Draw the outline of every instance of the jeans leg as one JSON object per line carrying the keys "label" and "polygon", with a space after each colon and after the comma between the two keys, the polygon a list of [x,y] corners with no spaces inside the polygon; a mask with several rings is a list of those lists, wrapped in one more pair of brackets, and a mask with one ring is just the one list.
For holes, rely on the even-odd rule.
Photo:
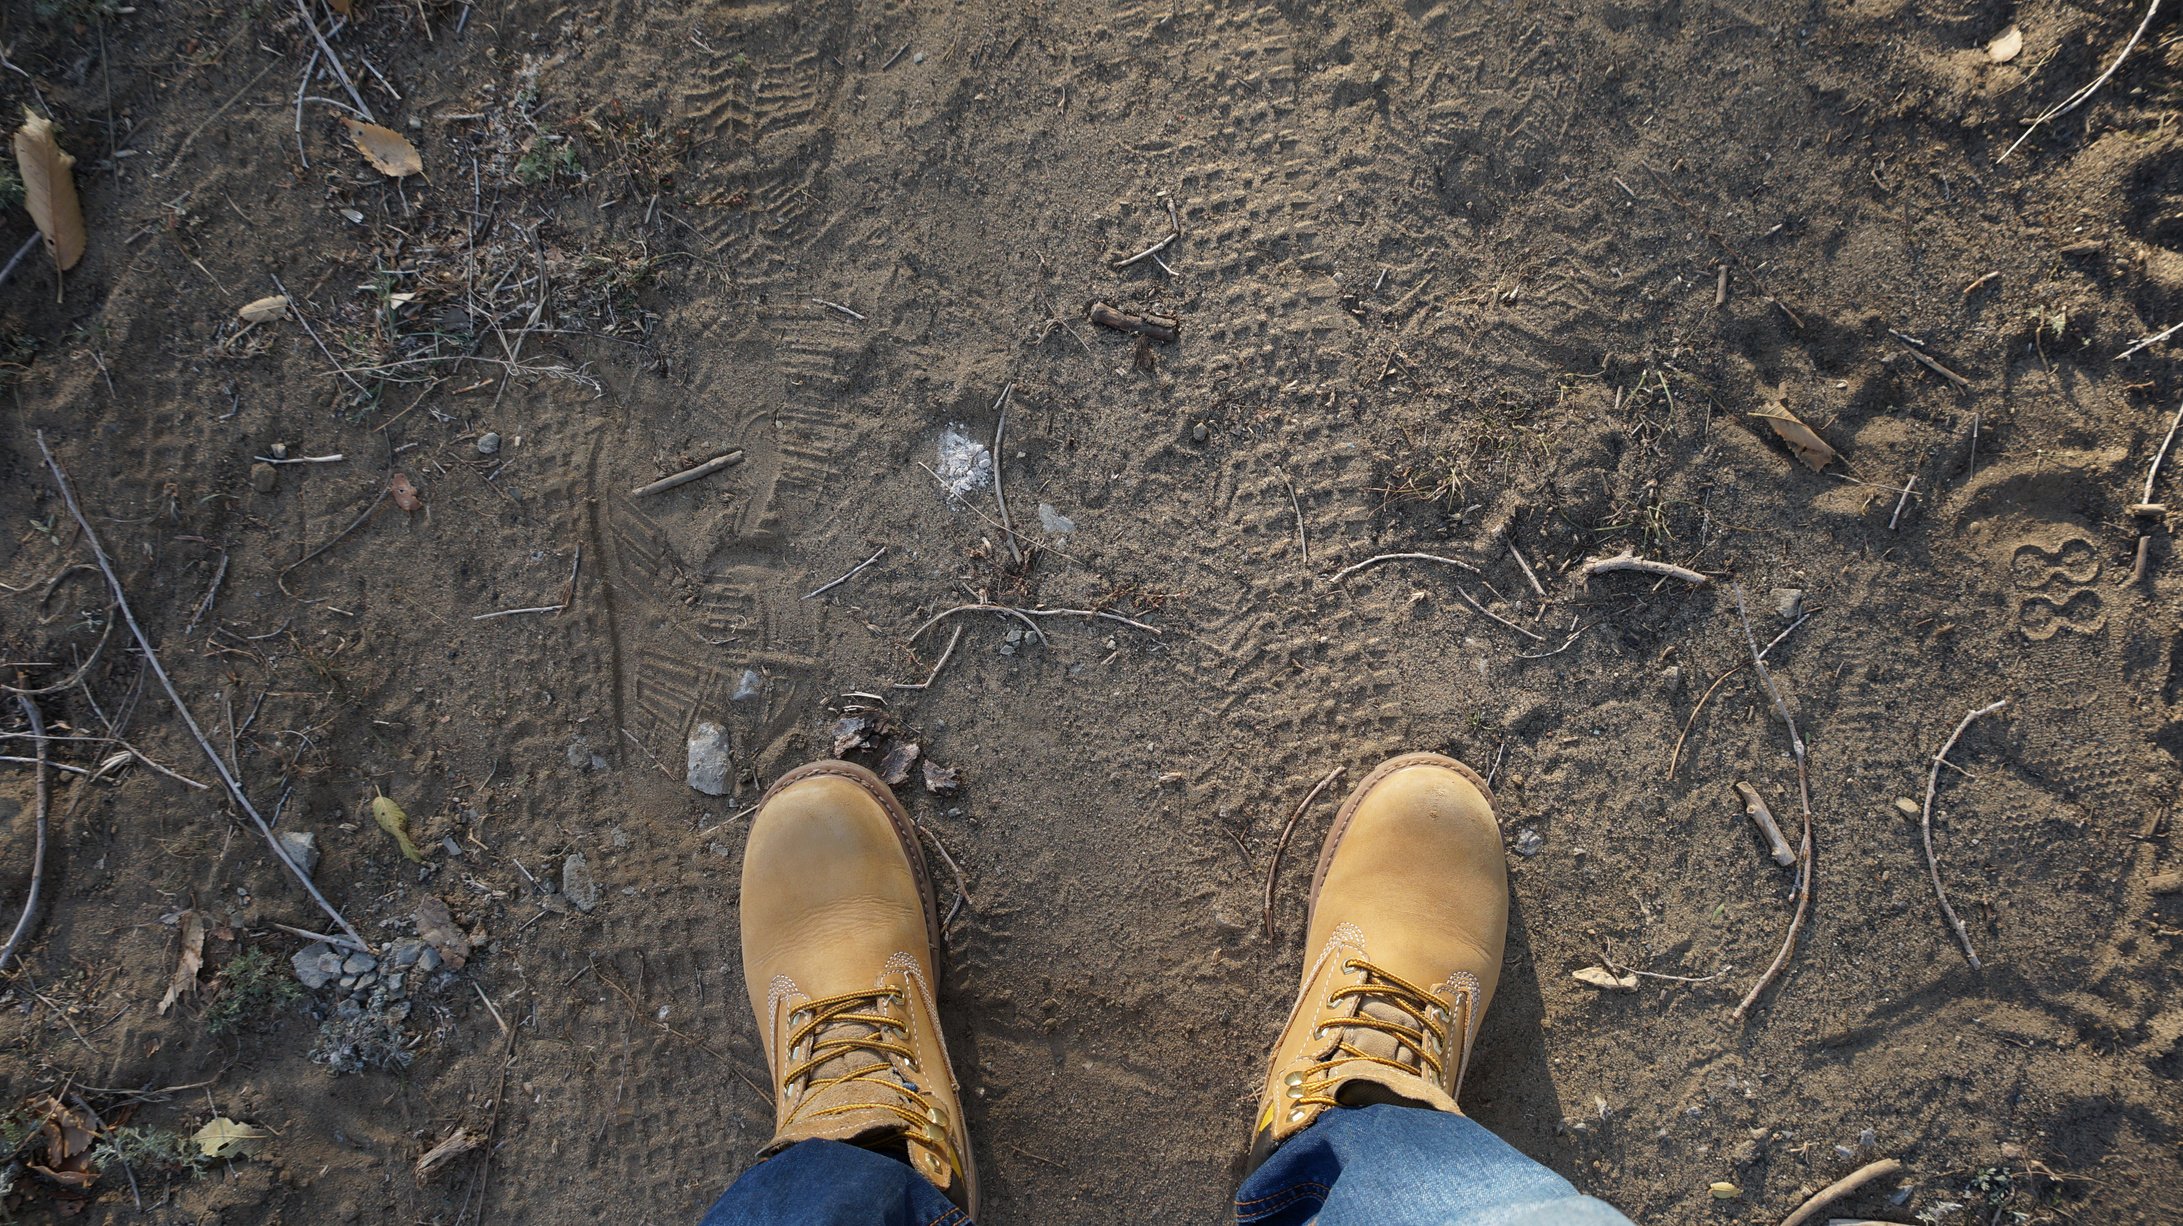
{"label": "jeans leg", "polygon": [[1569,1182],[1527,1157],[1469,1118],[1444,1112],[1390,1105],[1331,1110],[1280,1148],[1246,1180],[1236,1197],[1237,1220],[1245,1226],[1299,1226],[1315,1218],[1319,1226],[1631,1226],[1627,1218],[1604,1202],[1579,1194]]}
{"label": "jeans leg", "polygon": [[970,1226],[970,1217],[906,1163],[860,1147],[827,1140],[806,1140],[793,1145],[747,1170],[712,1206],[700,1226]]}

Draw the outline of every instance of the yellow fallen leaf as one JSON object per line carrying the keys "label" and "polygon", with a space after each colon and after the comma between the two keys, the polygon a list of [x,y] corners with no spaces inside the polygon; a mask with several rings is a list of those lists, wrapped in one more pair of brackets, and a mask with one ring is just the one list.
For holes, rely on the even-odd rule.
{"label": "yellow fallen leaf", "polygon": [[24,192],[24,202],[57,267],[64,271],[74,267],[83,256],[87,242],[85,224],[72,173],[75,158],[61,150],[51,121],[26,110],[26,120],[12,140]]}
{"label": "yellow fallen leaf", "polygon": [[1822,469],[1838,457],[1838,452],[1813,430],[1784,407],[1773,405],[1765,411],[1751,414],[1764,420],[1789,447],[1796,458],[1814,470]]}
{"label": "yellow fallen leaf", "polygon": [[244,321],[252,324],[267,322],[284,317],[288,312],[290,301],[286,295],[272,295],[255,300],[239,308],[237,314]]}
{"label": "yellow fallen leaf", "polygon": [[1730,1199],[1740,1195],[1741,1189],[1735,1184],[1724,1181],[1717,1181],[1710,1184],[1709,1191],[1715,1199]]}
{"label": "yellow fallen leaf", "polygon": [[206,1157],[217,1158],[248,1155],[273,1134],[263,1129],[222,1116],[214,1118],[192,1135],[191,1139]]}
{"label": "yellow fallen leaf", "polygon": [[1988,57],[1993,63],[2006,63],[2017,57],[2023,48],[2024,37],[2020,27],[2013,25],[1988,43],[1985,49]]}
{"label": "yellow fallen leaf", "polygon": [[181,996],[195,992],[197,985],[197,978],[203,962],[203,947],[206,935],[205,925],[201,914],[194,909],[185,914],[181,945],[174,973],[164,996],[158,1006],[157,1012],[163,1016]]}
{"label": "yellow fallen leaf", "polygon": [[424,856],[410,837],[406,812],[394,800],[380,794],[371,801],[371,809],[375,820],[382,830],[394,838],[404,856],[414,862],[423,862]]}
{"label": "yellow fallen leaf", "polygon": [[372,166],[387,176],[398,178],[421,173],[423,169],[420,153],[411,142],[400,134],[383,126],[361,122],[343,117],[342,122],[348,128],[351,140]]}

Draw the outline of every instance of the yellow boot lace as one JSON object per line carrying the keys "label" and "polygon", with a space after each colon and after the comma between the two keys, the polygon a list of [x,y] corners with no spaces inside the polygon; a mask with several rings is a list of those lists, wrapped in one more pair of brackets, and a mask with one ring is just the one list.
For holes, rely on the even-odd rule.
{"label": "yellow boot lace", "polygon": [[[1344,973],[1363,973],[1365,981],[1337,989],[1326,998],[1329,1011],[1352,999],[1357,1003],[1353,1013],[1323,1021],[1315,1027],[1313,1038],[1346,1032],[1330,1055],[1283,1078],[1294,1121],[1309,1106],[1337,1107],[1335,1092],[1346,1077],[1329,1077],[1335,1069],[1361,1062],[1384,1066],[1406,1074],[1423,1075],[1438,1085],[1448,1085],[1443,1073],[1447,1059],[1463,1060],[1460,1036],[1467,1034],[1473,1002],[1470,991],[1461,992],[1455,1013],[1430,991],[1364,959],[1351,958],[1342,963]],[[1393,1040],[1392,1055],[1383,1055],[1360,1046],[1361,1032],[1384,1034]],[[1380,1005],[1383,1016],[1365,1013],[1366,1005]]]}
{"label": "yellow boot lace", "polygon": [[[910,1130],[933,1142],[940,1141],[942,1116],[918,1083],[896,1068],[893,1059],[900,1059],[909,1074],[918,1074],[916,1051],[908,1045],[905,1023],[886,1010],[891,1003],[908,1010],[907,998],[899,988],[882,987],[864,991],[849,992],[804,1002],[793,1012],[787,1041],[790,1058],[798,1060],[781,1076],[788,1098],[796,1105],[781,1122],[784,1128],[829,1090],[858,1083],[870,1083],[854,1099],[811,1110],[814,1117],[877,1109],[898,1116]],[[849,1064],[844,1070],[817,1077],[823,1066],[867,1056],[869,1062]]]}

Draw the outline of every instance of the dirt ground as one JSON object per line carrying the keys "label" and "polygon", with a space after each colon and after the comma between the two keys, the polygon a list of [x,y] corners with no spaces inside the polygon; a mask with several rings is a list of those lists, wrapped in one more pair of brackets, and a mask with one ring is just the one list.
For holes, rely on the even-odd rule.
{"label": "dirt ground", "polygon": [[[1493,772],[1513,864],[1513,944],[1465,1098],[1476,1118],[1642,1223],[1775,1222],[1816,1188],[1879,1156],[1905,1165],[1836,1211],[1903,1223],[2172,1223],[2183,1219],[2183,1121],[2172,812],[2183,745],[2182,571],[2166,521],[2129,514],[2183,391],[2183,339],[2117,354],[2183,317],[2183,30],[2164,10],[2105,88],[1996,164],[2028,120],[2101,73],[2144,8],[1967,0],[1534,5],[1475,3],[938,2],[138,5],[21,0],[6,7],[0,99],[53,116],[77,163],[92,242],[62,292],[39,252],[0,291],[10,397],[0,434],[0,655],[57,736],[120,738],[200,791],[94,740],[50,740],[57,778],[43,917],[0,1001],[7,1142],[56,1119],[104,1138],[55,1179],[43,1137],[19,1145],[4,1208],[19,1217],[235,1223],[692,1221],[772,1126],[734,950],[741,835],[757,791],[886,701],[864,760],[907,740],[962,779],[943,797],[912,771],[903,799],[953,860],[944,998],[992,1222],[1221,1221],[1241,1165],[1255,1079],[1294,986],[1305,885],[1334,794],[1301,813],[1263,934],[1262,895],[1279,833],[1316,779],[1409,748],[1447,751]],[[327,897],[391,961],[433,898],[476,945],[465,966],[305,990],[289,961],[332,923],[282,870],[149,674],[38,451],[48,438],[175,686],[261,813],[316,840]],[[1730,1015],[1780,948],[1797,898],[1731,791],[1748,780],[1797,836],[1796,763],[1750,669],[1733,583],[1765,643],[1798,589],[1809,617],[1767,656],[1809,748],[1815,874],[1808,922],[1784,974],[1739,1023]],[[951,504],[932,475],[949,425],[990,444],[1007,387],[1001,474],[1020,560],[990,488]],[[9,760],[0,779],[0,924],[11,923],[30,876],[35,768]],[[1956,746],[1933,807],[1941,877],[1984,967],[1973,971],[1939,913],[1918,833],[1931,757],[1967,712],[2004,698]],[[393,181],[367,166],[338,120],[359,102],[420,150],[424,174]],[[730,795],[685,786],[685,741],[701,721],[728,731]],[[217,1114],[271,1131],[253,1156],[191,1162],[185,1139]],[[1705,571],[1706,586],[1576,568],[1624,549]],[[1090,299],[1179,320],[1172,345],[1087,323]],[[1799,415],[1841,455],[1813,472],[1753,412]],[[970,602],[1108,611],[1141,622],[972,614],[926,619]],[[424,862],[407,862],[367,809],[379,792],[406,808]],[[740,464],[661,494],[630,490],[733,448]],[[195,924],[205,935],[197,989],[159,1008]],[[1625,994],[1571,979],[1600,963],[1655,973]],[[459,1129],[481,1144],[420,1180],[414,1162]],[[1482,573],[1405,560],[1334,576],[1383,551],[1453,556]],[[251,326],[237,308],[283,292],[297,309]],[[0,253],[32,234],[19,207],[0,222]],[[1996,63],[1985,44],[2016,24],[2022,52]]]}

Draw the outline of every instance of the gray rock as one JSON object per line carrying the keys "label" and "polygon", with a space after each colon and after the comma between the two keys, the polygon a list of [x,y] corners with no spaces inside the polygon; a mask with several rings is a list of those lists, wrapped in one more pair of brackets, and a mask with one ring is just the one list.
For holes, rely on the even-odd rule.
{"label": "gray rock", "polygon": [[357,983],[357,976],[345,975],[338,980],[338,986],[343,990],[351,990],[355,988]]}
{"label": "gray rock", "polygon": [[588,913],[596,907],[599,897],[599,890],[592,876],[585,858],[581,853],[572,853],[565,859],[562,871],[561,886],[562,895],[580,911]]}
{"label": "gray rock", "polygon": [[362,952],[351,953],[345,960],[342,968],[345,974],[360,975],[376,969],[378,962],[372,955]]}
{"label": "gray rock", "polygon": [[[325,943],[318,941],[292,956],[292,967],[297,977],[307,989],[315,990],[323,988],[332,978],[321,966],[322,956],[329,956],[333,953]],[[336,955],[336,970],[340,964]]]}
{"label": "gray rock", "polygon": [[413,938],[404,938],[393,943],[389,951],[389,958],[392,965],[397,968],[406,969],[417,964],[426,947],[423,941]]}
{"label": "gray rock", "polygon": [[742,701],[761,695],[763,684],[763,677],[754,669],[746,668],[742,674],[737,687],[731,697],[731,701]]}
{"label": "gray rock", "polygon": [[691,788],[709,796],[724,796],[730,793],[730,740],[725,730],[710,722],[699,722],[688,741],[686,780]]}
{"label": "gray rock", "polygon": [[1536,855],[1543,847],[1545,840],[1535,829],[1527,827],[1520,830],[1516,836],[1513,849],[1518,855],[1528,858]]}
{"label": "gray rock", "polygon": [[1793,621],[1802,615],[1805,591],[1801,589],[1787,588],[1774,588],[1771,592],[1777,614],[1784,621]]}
{"label": "gray rock", "polygon": [[384,982],[389,995],[398,996],[405,994],[405,976],[398,973],[386,975]]}
{"label": "gray rock", "polygon": [[1203,422],[1198,422],[1192,426],[1191,435],[1193,442],[1203,444],[1208,440],[1209,432],[1207,425]]}
{"label": "gray rock", "polygon": [[275,490],[278,480],[277,469],[271,464],[261,461],[252,464],[249,473],[253,489],[260,494],[271,494]]}
{"label": "gray rock", "polygon": [[416,963],[417,969],[428,974],[439,970],[443,964],[443,958],[436,949],[427,947],[421,953]]}
{"label": "gray rock", "polygon": [[314,873],[320,857],[316,844],[315,833],[291,830],[281,832],[276,836],[286,854],[307,876]]}
{"label": "gray rock", "polygon": [[1041,502],[1038,506],[1039,517],[1044,531],[1054,535],[1067,535],[1076,531],[1076,526],[1072,520],[1058,512],[1051,504]]}
{"label": "gray rock", "polygon": [[502,440],[498,433],[489,431],[479,436],[475,443],[475,447],[479,454],[486,456],[496,455],[501,450]]}

